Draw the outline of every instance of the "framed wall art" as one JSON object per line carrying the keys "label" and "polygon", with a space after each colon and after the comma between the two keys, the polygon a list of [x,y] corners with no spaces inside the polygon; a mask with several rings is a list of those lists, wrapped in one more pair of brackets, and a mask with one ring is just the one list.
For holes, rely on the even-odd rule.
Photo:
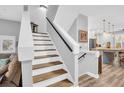
{"label": "framed wall art", "polygon": [[80,30],[79,33],[79,42],[88,42],[88,32],[86,31]]}
{"label": "framed wall art", "polygon": [[15,42],[16,44],[15,40],[15,36],[8,36],[0,35],[0,53],[15,53],[16,47]]}

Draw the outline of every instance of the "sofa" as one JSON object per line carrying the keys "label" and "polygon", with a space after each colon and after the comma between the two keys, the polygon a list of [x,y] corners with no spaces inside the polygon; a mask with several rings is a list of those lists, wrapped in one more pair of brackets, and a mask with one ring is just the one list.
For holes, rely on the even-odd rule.
{"label": "sofa", "polygon": [[14,54],[10,55],[10,56],[7,60],[6,58],[7,62],[6,65],[2,66],[3,67],[0,67],[1,68],[0,71],[0,87],[19,87],[20,86],[21,74],[21,65],[19,61],[18,62],[18,58],[16,54]]}

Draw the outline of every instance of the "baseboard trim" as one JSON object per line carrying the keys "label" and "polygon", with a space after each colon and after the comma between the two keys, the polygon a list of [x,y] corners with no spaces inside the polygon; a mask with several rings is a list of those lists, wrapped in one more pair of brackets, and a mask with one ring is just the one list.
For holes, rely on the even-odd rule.
{"label": "baseboard trim", "polygon": [[80,75],[81,76],[85,74],[86,74],[97,79],[99,78],[99,74],[95,74],[90,72],[87,72]]}

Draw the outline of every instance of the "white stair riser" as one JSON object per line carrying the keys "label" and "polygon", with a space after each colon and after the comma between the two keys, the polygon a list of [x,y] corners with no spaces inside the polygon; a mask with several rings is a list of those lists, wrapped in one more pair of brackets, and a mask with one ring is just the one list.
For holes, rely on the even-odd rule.
{"label": "white stair riser", "polygon": [[35,76],[46,73],[60,69],[64,68],[64,65],[62,64],[58,65],[57,65],[44,68],[41,68],[33,70],[32,76]]}
{"label": "white stair riser", "polygon": [[33,36],[33,39],[39,39],[37,40],[41,39],[50,40],[50,38],[48,37],[39,37]]}
{"label": "white stair riser", "polygon": [[56,51],[45,51],[41,52],[34,52],[34,56],[38,56],[51,55],[58,54],[58,52]]}
{"label": "white stair riser", "polygon": [[50,36],[47,34],[42,34],[34,33],[31,35],[42,36]]}
{"label": "white stair riser", "polygon": [[52,49],[56,49],[55,46],[34,46],[34,50],[41,50]]}
{"label": "white stair riser", "polygon": [[33,84],[33,87],[45,87],[50,85],[61,81],[67,79],[68,75],[67,73],[62,75],[61,75],[57,77],[53,78],[40,82]]}
{"label": "white stair riser", "polygon": [[36,44],[54,44],[50,41],[33,41],[35,45]]}
{"label": "white stair riser", "polygon": [[61,60],[60,57],[52,57],[50,58],[38,59],[33,60],[32,65],[42,64],[52,62],[56,61],[60,61]]}

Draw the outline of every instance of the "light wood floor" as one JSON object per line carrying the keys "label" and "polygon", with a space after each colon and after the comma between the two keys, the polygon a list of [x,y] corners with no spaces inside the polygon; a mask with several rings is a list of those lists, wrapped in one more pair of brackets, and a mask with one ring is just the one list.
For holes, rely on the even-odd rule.
{"label": "light wood floor", "polygon": [[124,67],[118,67],[118,68],[111,65],[103,64],[102,69],[103,71],[99,78],[100,79],[96,79],[87,75],[84,75],[80,77],[79,82],[79,86],[82,87],[124,87]]}
{"label": "light wood floor", "polygon": [[71,87],[73,85],[70,81],[66,79],[66,80],[61,81],[56,83],[49,86],[47,87]]}
{"label": "light wood floor", "polygon": [[33,76],[33,83],[35,83],[46,80],[51,78],[56,77],[63,74],[68,73],[64,70],[62,69],[58,69],[60,70],[57,70],[50,72],[39,75]]}

